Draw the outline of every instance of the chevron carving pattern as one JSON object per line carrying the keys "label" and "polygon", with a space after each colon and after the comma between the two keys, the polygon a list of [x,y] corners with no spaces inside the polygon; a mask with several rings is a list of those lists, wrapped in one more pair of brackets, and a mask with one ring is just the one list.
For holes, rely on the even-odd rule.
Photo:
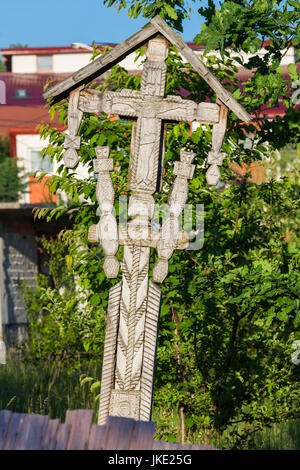
{"label": "chevron carving pattern", "polygon": [[105,424],[107,416],[109,412],[109,406],[111,395],[111,391],[114,385],[115,365],[116,344],[119,321],[119,309],[121,294],[122,282],[120,282],[112,287],[109,292],[109,297],[107,318],[105,342],[104,351],[102,371],[101,384],[100,405],[99,409],[98,422],[100,424]]}

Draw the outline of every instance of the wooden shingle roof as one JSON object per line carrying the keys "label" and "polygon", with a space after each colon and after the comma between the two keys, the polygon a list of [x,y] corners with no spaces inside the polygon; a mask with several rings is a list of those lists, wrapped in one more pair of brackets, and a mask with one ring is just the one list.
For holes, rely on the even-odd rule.
{"label": "wooden shingle roof", "polygon": [[50,98],[53,104],[67,97],[71,91],[90,82],[108,70],[127,56],[143,45],[150,39],[160,34],[166,38],[191,65],[216,93],[218,99],[224,103],[238,118],[245,122],[249,122],[251,118],[244,108],[237,102],[230,92],[226,90],[223,86],[193,51],[166,23],[160,16],[155,16],[144,28],[109,51],[97,58],[92,62],[71,75],[48,90],[43,95],[45,99]]}

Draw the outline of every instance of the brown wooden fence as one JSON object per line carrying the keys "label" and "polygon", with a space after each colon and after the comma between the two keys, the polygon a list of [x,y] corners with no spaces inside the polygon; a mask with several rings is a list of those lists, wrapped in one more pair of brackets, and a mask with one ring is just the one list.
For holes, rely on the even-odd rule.
{"label": "brown wooden fence", "polygon": [[6,410],[0,410],[0,450],[131,450],[214,450],[213,446],[203,445],[185,445],[154,440],[153,436],[155,428],[155,422],[134,421],[133,419],[114,417],[109,416],[105,426],[100,426],[92,423],[93,410],[67,410],[65,423],[61,423],[59,419],[50,419],[46,416],[37,414],[26,414],[16,413]]}

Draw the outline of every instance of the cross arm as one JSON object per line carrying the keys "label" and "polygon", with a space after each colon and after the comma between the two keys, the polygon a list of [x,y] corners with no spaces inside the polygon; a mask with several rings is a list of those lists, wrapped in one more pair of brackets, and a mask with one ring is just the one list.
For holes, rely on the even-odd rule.
{"label": "cross arm", "polygon": [[167,121],[181,121],[190,122],[195,121],[210,124],[214,124],[219,122],[220,108],[219,104],[202,102],[198,104],[190,100],[184,99],[179,96],[173,95],[169,95],[160,103],[159,110],[157,117]]}
{"label": "cross arm", "polygon": [[80,94],[78,107],[81,111],[93,113],[102,112],[130,117],[136,117],[141,106],[143,97],[140,91],[130,90],[125,89],[120,92],[109,92],[111,91],[102,92],[98,90],[91,89],[89,90],[83,90]]}

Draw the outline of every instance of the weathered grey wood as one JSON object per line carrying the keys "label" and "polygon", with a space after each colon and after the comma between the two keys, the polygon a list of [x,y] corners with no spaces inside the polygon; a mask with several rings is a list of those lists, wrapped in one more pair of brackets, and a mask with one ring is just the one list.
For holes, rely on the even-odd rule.
{"label": "weathered grey wood", "polygon": [[104,349],[101,383],[100,402],[98,420],[98,425],[106,425],[106,419],[109,413],[109,408],[111,392],[114,382],[116,351],[117,334],[119,322],[119,310],[121,295],[122,283],[120,282],[112,287],[109,292],[109,297],[107,319]]}
{"label": "weathered grey wood", "polygon": [[127,418],[108,416],[107,421],[107,434],[105,446],[105,450],[116,450],[114,449],[123,450],[128,450],[130,445],[132,432],[133,431],[134,421],[133,419]]}
{"label": "weathered grey wood", "polygon": [[42,445],[42,449],[45,450],[53,450],[55,449],[56,441],[56,436],[60,422],[60,420],[58,419],[50,419],[47,424],[46,430],[45,431],[43,440]]}
{"label": "weathered grey wood", "polygon": [[[89,229],[89,241],[101,244],[105,253],[104,271],[109,278],[117,277],[119,270],[119,262],[116,257],[119,244],[124,243],[124,254],[122,264],[122,282],[111,290],[110,297],[105,351],[104,355],[98,424],[104,425],[107,416],[119,416],[147,421],[151,419],[152,392],[158,319],[160,306],[160,289],[154,284],[163,282],[168,273],[168,262],[175,249],[188,247],[188,235],[180,230],[178,219],[187,200],[188,188],[187,180],[193,178],[194,166],[192,162],[195,154],[181,148],[180,162],[175,162],[174,171],[176,178],[168,199],[168,215],[160,231],[152,230],[151,223],[154,212],[154,193],[160,190],[162,183],[164,153],[165,123],[176,121],[213,123],[212,150],[209,154],[207,162],[211,167],[206,175],[209,184],[216,184],[220,174],[218,167],[222,162],[221,148],[226,129],[226,116],[229,108],[243,120],[249,121],[250,117],[193,52],[160,17],[155,17],[146,28],[54,87],[43,95],[57,101],[70,93],[69,114],[69,133],[65,142],[65,166],[73,168],[79,159],[76,150],[80,144],[80,139],[77,135],[82,112],[103,112],[137,120],[133,128],[129,166],[128,185],[132,193],[129,199],[128,215],[130,219],[126,229],[119,230],[113,213],[114,191],[110,174],[114,166],[107,147],[97,147],[93,170],[99,174],[96,193],[101,215],[99,222]],[[217,93],[217,103],[198,103],[176,96],[165,96],[165,88],[167,67],[165,62],[169,49],[169,40]],[[102,93],[92,90],[79,89],[148,39],[146,59],[144,64],[140,91],[124,89],[119,92],[106,91]],[[79,440],[76,412],[68,412],[66,422],[72,425],[68,448],[78,448]],[[153,269],[153,283],[148,280],[150,247],[157,247],[159,258]],[[86,433],[86,447],[90,430],[88,424],[81,435]],[[110,427],[108,426],[108,442],[110,438]]]}
{"label": "weathered grey wood", "polygon": [[194,121],[201,123],[210,124],[214,124],[218,122],[219,122],[219,118],[220,110],[219,105],[215,103],[202,102],[197,105],[196,113],[195,116]]}
{"label": "weathered grey wood", "polygon": [[0,443],[0,449],[5,450],[102,450],[181,450],[215,450],[213,446],[207,445],[198,445],[171,443],[164,441],[154,441],[153,436],[155,428],[155,422],[136,421],[126,418],[108,416],[107,426],[91,425],[92,410],[68,410],[66,414],[66,423],[60,423],[58,418],[49,420],[47,416],[13,413],[6,410],[0,410],[0,436],[4,437]]}
{"label": "weathered grey wood", "polygon": [[0,223],[0,364],[6,364],[6,347],[5,343],[4,338],[3,324],[7,321],[7,301],[6,278],[6,270],[4,266],[5,254],[4,250],[5,246],[3,238],[1,235],[2,228]]}
{"label": "weathered grey wood", "polygon": [[183,444],[178,443],[174,442],[168,442],[167,445],[166,449],[169,450],[180,450],[185,449],[185,445]]}
{"label": "weathered grey wood", "polygon": [[2,446],[4,441],[6,432],[7,432],[10,420],[12,416],[12,412],[8,410],[1,410],[0,413],[0,450]]}
{"label": "weathered grey wood", "polygon": [[67,450],[87,450],[88,446],[89,436],[92,423],[93,414],[93,410],[68,410],[66,414],[66,418],[65,423],[71,425],[70,435],[67,446]]}
{"label": "weathered grey wood", "polygon": [[[159,104],[163,99],[166,75],[166,67],[165,62],[168,52],[168,42],[164,39],[159,38],[149,41],[147,52],[147,60],[143,69],[141,91],[124,90],[119,93],[109,92],[106,99],[106,111],[117,112],[123,115],[137,116],[138,120],[135,135],[136,141],[132,147],[132,152],[130,161],[129,182],[130,188],[135,191],[129,201],[128,214],[131,218],[128,227],[128,234],[133,242],[148,239],[150,233],[149,222],[153,214],[154,206],[154,200],[152,194],[156,191],[159,174],[158,170],[161,157],[160,146],[162,126],[161,119],[156,116],[159,111]],[[108,413],[113,416],[122,416],[140,419],[141,397],[144,393],[141,381],[143,363],[144,337],[144,328],[147,305],[148,275],[150,247],[134,243],[130,246],[125,245],[122,267],[123,274],[122,281],[122,293],[119,311],[119,324],[116,357],[114,368],[114,382],[111,387]],[[98,424],[104,424],[102,397],[100,396],[101,419]],[[173,110],[174,103],[167,100]],[[148,418],[151,412],[149,408],[146,413]],[[102,367],[107,368],[105,359]],[[105,392],[105,402],[107,403],[107,393]]]}
{"label": "weathered grey wood", "polygon": [[[167,217],[162,226],[161,233],[161,237],[157,244],[158,260],[153,269],[153,279],[155,282],[162,283],[168,274],[168,261],[171,257],[176,246],[178,239],[183,236],[180,231],[178,219],[184,208],[188,195],[188,179],[192,179],[195,166],[191,164],[196,154],[192,152],[182,149],[180,153],[180,162],[175,162],[174,171],[176,178],[169,194],[168,201],[168,212]],[[188,244],[188,235],[187,237],[187,246]]]}
{"label": "weathered grey wood", "polygon": [[71,425],[67,423],[59,423],[56,435],[55,442],[55,450],[67,450],[67,445],[71,429]]}
{"label": "weathered grey wood", "polygon": [[47,91],[43,95],[44,99],[53,98],[53,103],[57,102],[66,97],[72,89],[79,87],[78,86],[89,82],[109,69],[128,55],[140,47],[152,37],[157,34],[157,29],[149,23],[145,28],[119,44],[111,50],[100,56],[93,61]]}
{"label": "weathered grey wood", "polygon": [[149,422],[143,421],[136,421],[134,427],[130,442],[129,449],[140,450],[152,450],[153,442],[153,436],[155,429],[155,423],[150,421]]}
{"label": "weathered grey wood", "polygon": [[221,152],[221,149],[225,134],[227,125],[227,119],[228,109],[221,101],[217,100],[220,106],[220,117],[219,122],[213,125],[212,136],[212,150],[208,154],[207,162],[210,166],[206,174],[207,183],[211,185],[216,185],[220,180],[220,171],[218,167],[222,165],[225,154]]}
{"label": "weathered grey wood", "polygon": [[164,441],[154,440],[153,443],[152,450],[166,450],[168,448],[168,444],[170,444],[166,441]]}
{"label": "weathered grey wood", "polygon": [[14,450],[18,436],[22,428],[26,414],[16,413],[14,413],[11,418],[8,427],[5,437],[5,440],[2,446],[2,450]]}
{"label": "weathered grey wood", "polygon": [[220,100],[238,117],[245,122],[249,122],[252,118],[239,103],[235,99],[230,92],[226,90],[208,69],[201,60],[187,45],[166,23],[161,17],[157,15],[151,20],[151,24],[155,26],[159,32],[169,40],[173,45],[201,76],[215,92]]}
{"label": "weathered grey wood", "polygon": [[109,158],[110,150],[110,146],[97,146],[95,150],[97,157],[94,161],[94,171],[98,176],[96,188],[96,193],[97,199],[101,213],[100,219],[97,225],[92,225],[89,229],[88,239],[92,242],[100,242],[106,256],[104,261],[103,268],[105,273],[108,278],[116,278],[119,272],[120,264],[115,255],[119,247],[117,222],[113,212],[114,206],[114,200],[115,194],[110,173],[114,167],[113,159]]}
{"label": "weathered grey wood", "polygon": [[101,426],[94,424],[92,424],[88,445],[88,450],[103,450],[105,446],[107,431],[107,426]]}
{"label": "weathered grey wood", "polygon": [[122,42],[114,48],[73,74],[44,93],[44,99],[53,98],[53,102],[59,101],[68,95],[69,92],[75,88],[91,81],[95,78],[103,73],[154,36],[159,32],[173,44],[183,56],[206,81],[216,93],[219,99],[228,107],[242,120],[249,122],[252,118],[234,98],[230,92],[225,89],[208,69],[198,56],[196,56],[193,52],[184,42],[166,23],[158,14],[146,27],[128,39]]}
{"label": "weathered grey wood", "polygon": [[30,415],[25,415],[24,422],[18,434],[15,445],[14,450],[42,450],[42,443],[44,435],[48,420],[47,416],[35,414]]}
{"label": "weathered grey wood", "polygon": [[79,129],[83,114],[83,112],[78,109],[78,105],[80,92],[82,87],[79,87],[71,92],[70,95],[68,110],[68,133],[66,133],[65,138],[64,147],[66,150],[63,156],[65,166],[68,168],[74,168],[78,162],[79,158],[76,149],[80,149],[80,136],[76,136]]}
{"label": "weathered grey wood", "polygon": [[198,445],[194,444],[196,445],[191,445],[191,450],[218,450],[213,446],[211,445],[197,444]]}
{"label": "weathered grey wood", "polygon": [[141,378],[141,388],[142,392],[141,396],[140,419],[147,421],[151,420],[154,371],[155,361],[152,359],[155,358],[157,341],[158,327],[161,299],[161,290],[151,279],[150,282],[147,303],[147,308],[145,322],[144,351]]}

